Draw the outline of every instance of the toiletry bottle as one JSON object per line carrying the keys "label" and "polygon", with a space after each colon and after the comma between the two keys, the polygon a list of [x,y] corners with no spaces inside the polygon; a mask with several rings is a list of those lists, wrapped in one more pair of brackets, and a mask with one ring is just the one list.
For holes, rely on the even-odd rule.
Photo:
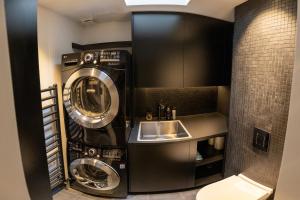
{"label": "toiletry bottle", "polygon": [[225,138],[223,137],[216,137],[215,139],[214,148],[217,150],[223,150],[224,148]]}
{"label": "toiletry bottle", "polygon": [[214,146],[215,142],[215,138],[211,138],[208,140],[208,144],[212,146]]}
{"label": "toiletry bottle", "polygon": [[172,119],[175,120],[176,120],[176,107],[173,107],[172,110]]}
{"label": "toiletry bottle", "polygon": [[161,103],[159,103],[158,110],[158,120],[165,120],[165,105]]}
{"label": "toiletry bottle", "polygon": [[171,108],[172,107],[168,106],[166,108],[166,120],[171,120],[172,116],[171,118],[172,114]]}

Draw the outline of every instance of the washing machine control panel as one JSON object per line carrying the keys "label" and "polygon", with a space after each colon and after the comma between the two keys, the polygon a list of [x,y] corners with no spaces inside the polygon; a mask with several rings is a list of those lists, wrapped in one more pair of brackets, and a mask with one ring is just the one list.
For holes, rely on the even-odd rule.
{"label": "washing machine control panel", "polygon": [[116,62],[120,61],[120,51],[114,51],[104,50],[106,51],[101,51],[100,54],[100,62],[111,61],[116,61]]}
{"label": "washing machine control panel", "polygon": [[100,56],[99,54],[100,60],[100,65],[109,66],[115,67],[119,65],[122,65],[123,61],[124,63],[126,59],[122,53],[122,51],[116,50],[104,50],[100,51]]}
{"label": "washing machine control panel", "polygon": [[119,149],[111,149],[109,150],[102,150],[102,156],[103,158],[114,159],[121,159],[122,155],[122,151]]}
{"label": "washing machine control panel", "polygon": [[92,148],[88,149],[88,154],[91,158],[92,157],[97,155],[97,150],[95,148]]}
{"label": "washing machine control panel", "polygon": [[84,55],[84,62],[88,63],[92,61],[93,61],[94,57],[94,54],[90,53],[88,53]]}
{"label": "washing machine control panel", "polygon": [[69,147],[69,151],[78,152],[76,153],[83,152],[82,144],[78,143],[76,143],[68,142]]}
{"label": "washing machine control panel", "polygon": [[92,52],[83,52],[82,54],[81,63],[80,63],[81,65],[86,64],[97,64],[98,62],[99,56],[99,52],[94,51]]}
{"label": "washing machine control panel", "polygon": [[69,151],[85,157],[98,158],[108,159],[113,160],[117,160],[115,161],[126,159],[126,150],[121,148],[111,148],[107,147],[99,148],[91,146],[78,143],[75,143],[69,142]]}

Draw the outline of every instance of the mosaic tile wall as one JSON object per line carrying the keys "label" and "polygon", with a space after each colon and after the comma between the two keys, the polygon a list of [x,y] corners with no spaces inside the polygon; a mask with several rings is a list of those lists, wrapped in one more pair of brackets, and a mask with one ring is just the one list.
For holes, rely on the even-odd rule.
{"label": "mosaic tile wall", "polygon": [[137,88],[135,91],[135,102],[136,100],[135,116],[140,117],[144,117],[147,111],[152,111],[153,115],[157,116],[158,109],[158,104],[162,101],[166,105],[175,106],[177,111],[177,115],[181,116],[186,115],[200,114],[203,113],[216,112],[217,110],[218,88],[213,86],[211,87],[206,87],[184,88]]}
{"label": "mosaic tile wall", "polygon": [[[234,33],[233,66],[232,82],[231,91],[229,137],[227,149],[226,176],[234,174],[242,173],[257,181],[269,186],[275,187],[277,182],[280,167],[287,124],[294,58],[296,26],[296,0],[250,0],[236,8],[236,21]],[[255,126],[271,133],[271,141],[268,153],[264,153],[252,148],[252,142],[253,130]]]}

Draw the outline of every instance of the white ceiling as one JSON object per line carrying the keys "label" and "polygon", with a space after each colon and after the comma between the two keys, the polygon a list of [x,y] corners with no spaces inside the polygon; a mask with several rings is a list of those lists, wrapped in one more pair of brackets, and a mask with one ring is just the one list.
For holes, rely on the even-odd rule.
{"label": "white ceiling", "polygon": [[96,22],[100,22],[120,20],[129,20],[130,12],[135,11],[173,11],[193,13],[199,14],[229,21],[234,21],[234,7],[248,0],[193,0],[186,6],[140,6],[126,7],[124,0],[38,0],[39,4],[40,5],[58,13],[68,17],[76,21],[81,21],[82,19],[86,19],[93,18]]}

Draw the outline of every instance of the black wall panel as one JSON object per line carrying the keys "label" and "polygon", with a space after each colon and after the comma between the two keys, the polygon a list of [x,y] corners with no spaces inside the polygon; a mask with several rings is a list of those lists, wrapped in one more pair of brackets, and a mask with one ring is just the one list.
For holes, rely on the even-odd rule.
{"label": "black wall panel", "polygon": [[12,75],[14,95],[17,122],[22,160],[26,181],[29,193],[32,200],[52,200],[48,173],[45,144],[44,142],[43,125],[41,107],[40,84],[39,78],[38,55],[37,32],[37,2],[34,0],[5,0],[6,22],[7,26],[9,49]]}
{"label": "black wall panel", "polygon": [[232,52],[233,25],[232,23],[208,17],[193,14],[169,12],[137,12],[133,14],[132,21],[133,55],[135,73],[135,86],[139,88],[160,87],[170,87],[174,88],[191,87],[229,85],[230,81]]}
{"label": "black wall panel", "polygon": [[184,87],[210,86],[229,85],[230,81],[231,65],[232,38],[233,30],[233,23],[222,21],[217,19],[191,14],[185,14],[184,41]]}
{"label": "black wall panel", "polygon": [[133,14],[133,47],[135,63],[135,84],[139,87],[183,87],[183,36],[184,16],[174,13],[150,13],[143,13]]}

